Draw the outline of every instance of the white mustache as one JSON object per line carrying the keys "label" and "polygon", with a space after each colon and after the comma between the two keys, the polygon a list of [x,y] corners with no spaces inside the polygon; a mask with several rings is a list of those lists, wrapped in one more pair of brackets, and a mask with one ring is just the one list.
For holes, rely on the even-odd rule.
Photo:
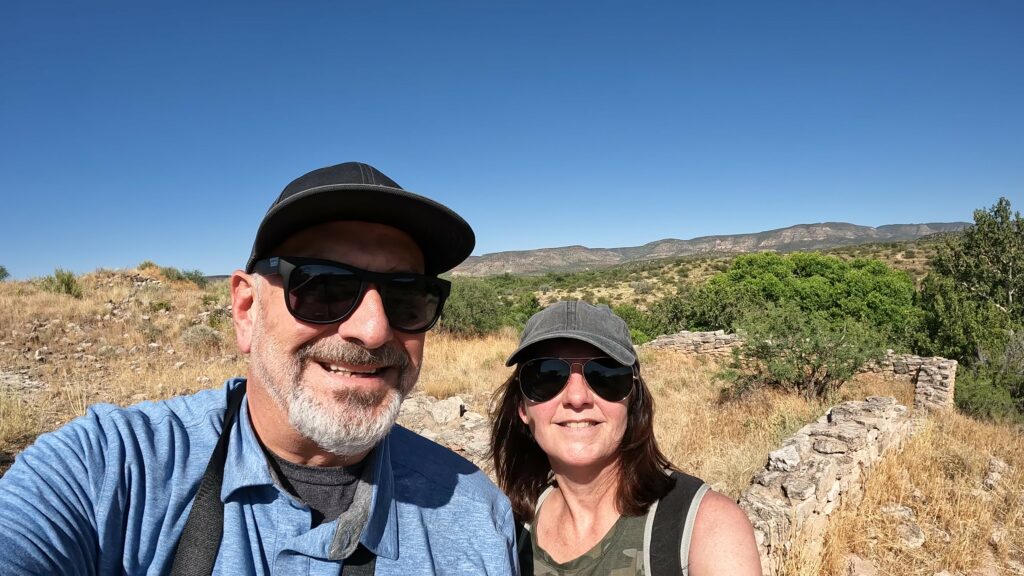
{"label": "white mustache", "polygon": [[389,344],[375,349],[368,349],[353,343],[335,339],[326,339],[310,343],[300,348],[296,355],[299,360],[315,359],[319,361],[338,364],[388,366],[403,369],[407,368],[410,362],[409,358],[405,351],[393,344]]}

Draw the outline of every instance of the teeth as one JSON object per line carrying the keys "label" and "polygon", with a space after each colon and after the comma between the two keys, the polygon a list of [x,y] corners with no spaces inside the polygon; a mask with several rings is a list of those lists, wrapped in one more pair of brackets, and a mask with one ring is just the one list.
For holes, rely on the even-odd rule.
{"label": "teeth", "polygon": [[562,425],[570,428],[583,428],[590,427],[596,424],[592,422],[567,422]]}
{"label": "teeth", "polygon": [[377,373],[379,369],[372,369],[364,371],[355,371],[332,364],[321,364],[324,368],[330,372],[342,375],[372,375]]}

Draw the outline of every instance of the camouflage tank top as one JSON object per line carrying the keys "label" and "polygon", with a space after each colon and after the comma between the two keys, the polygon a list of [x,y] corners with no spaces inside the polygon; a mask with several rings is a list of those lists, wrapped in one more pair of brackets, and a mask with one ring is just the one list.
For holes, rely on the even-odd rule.
{"label": "camouflage tank top", "polygon": [[[519,555],[524,574],[529,574],[527,566],[533,565],[533,576],[565,575],[570,576],[647,576],[650,562],[650,551],[645,549],[645,542],[652,540],[651,531],[661,501],[657,501],[647,514],[639,516],[621,516],[604,537],[588,551],[569,562],[559,563],[553,560],[548,553],[537,545],[530,523],[524,524],[518,538]],[[683,528],[679,544],[681,576],[688,576],[688,555],[697,511],[703,498],[711,487],[696,478],[688,477],[692,481],[698,482],[699,486],[688,502],[683,520]],[[544,501],[553,490],[555,486],[548,486],[538,499],[535,508],[538,514]]]}
{"label": "camouflage tank top", "polygon": [[623,517],[618,520],[604,537],[592,548],[577,558],[564,563],[555,562],[531,537],[533,550],[534,576],[552,576],[556,575],[579,576],[642,576],[646,574],[643,565],[643,542],[646,516]]}

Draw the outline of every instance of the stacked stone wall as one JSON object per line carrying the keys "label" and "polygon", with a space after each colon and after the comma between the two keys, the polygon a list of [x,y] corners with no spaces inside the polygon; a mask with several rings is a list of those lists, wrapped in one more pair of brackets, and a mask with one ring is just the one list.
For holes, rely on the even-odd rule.
{"label": "stacked stone wall", "polygon": [[952,409],[954,405],[955,380],[958,364],[956,360],[937,357],[923,357],[906,354],[894,354],[890,350],[882,360],[864,367],[861,373],[872,373],[900,378],[908,378],[915,384],[915,409],[931,412]]}
{"label": "stacked stone wall", "polygon": [[751,519],[762,560],[762,570],[765,575],[776,574],[785,552],[789,550],[795,534],[801,534],[810,554],[819,555],[827,526],[827,519],[843,501],[850,499],[856,504],[863,495],[863,474],[887,453],[899,447],[912,432],[913,426],[906,407],[897,404],[894,398],[870,397],[864,401],[849,401],[835,406],[825,416],[801,429],[778,449],[769,454],[768,463],[741,497],[739,503]]}
{"label": "stacked stone wall", "polygon": [[696,332],[684,331],[674,334],[661,336],[641,346],[641,348],[672,349],[688,353],[705,354],[716,356],[723,356],[731,354],[731,350],[742,345],[742,340],[735,334],[729,334],[721,330],[710,332]]}

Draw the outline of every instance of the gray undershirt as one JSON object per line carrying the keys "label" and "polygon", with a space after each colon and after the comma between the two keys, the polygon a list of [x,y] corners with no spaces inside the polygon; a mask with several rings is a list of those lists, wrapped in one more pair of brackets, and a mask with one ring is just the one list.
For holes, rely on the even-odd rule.
{"label": "gray undershirt", "polygon": [[271,465],[274,469],[283,488],[303,502],[311,509],[312,515],[311,529],[324,523],[332,521],[348,510],[352,504],[360,476],[363,470],[366,459],[354,465],[335,467],[307,466],[293,463],[281,458],[267,449]]}

